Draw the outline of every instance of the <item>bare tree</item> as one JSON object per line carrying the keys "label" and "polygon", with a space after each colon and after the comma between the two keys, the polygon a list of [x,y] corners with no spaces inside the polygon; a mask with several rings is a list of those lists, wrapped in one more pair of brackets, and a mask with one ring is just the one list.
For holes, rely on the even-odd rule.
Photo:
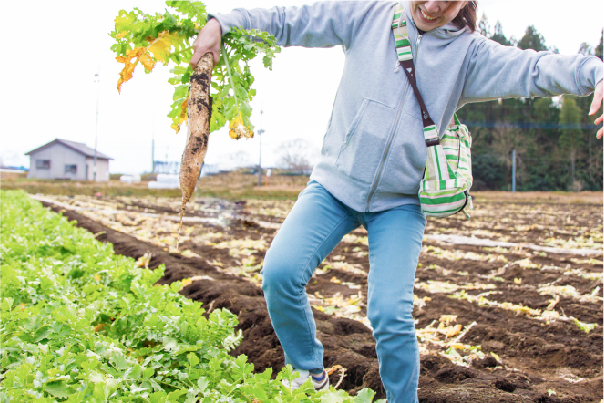
{"label": "bare tree", "polygon": [[236,167],[240,167],[250,165],[250,156],[248,152],[242,151],[236,151],[236,152],[229,154],[228,154],[227,158],[231,163],[233,165]]}
{"label": "bare tree", "polygon": [[500,159],[506,162],[508,175],[511,175],[513,161],[512,160],[512,151],[516,148],[517,162],[517,180],[524,180],[526,175],[525,163],[523,158],[527,150],[526,138],[524,141],[521,141],[520,133],[518,129],[502,127],[497,127],[492,131],[493,139],[491,144],[494,151],[498,154]]}
{"label": "bare tree", "polygon": [[313,146],[309,141],[302,139],[296,139],[284,142],[279,146],[278,151],[281,157],[281,164],[284,169],[289,169],[299,171],[312,169],[312,160],[314,160],[316,154],[318,154]]}

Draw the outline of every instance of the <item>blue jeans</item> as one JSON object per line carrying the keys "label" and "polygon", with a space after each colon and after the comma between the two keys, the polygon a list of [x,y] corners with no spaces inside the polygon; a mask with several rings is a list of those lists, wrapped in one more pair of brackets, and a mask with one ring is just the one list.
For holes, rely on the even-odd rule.
{"label": "blue jeans", "polygon": [[419,375],[419,354],[412,314],[413,309],[415,272],[426,222],[425,217],[418,205],[406,205],[383,212],[365,213],[352,210],[336,199],[317,182],[311,181],[301,193],[266,254],[262,271],[262,285],[272,324],[284,350],[286,364],[290,364],[295,368],[320,372],[323,367],[323,346],[316,337],[316,328],[305,288],[315,269],[342,239],[344,235],[363,225],[368,232],[370,269],[368,277],[367,314],[373,328],[381,378],[384,385],[389,403],[412,403],[417,401],[417,387]]}

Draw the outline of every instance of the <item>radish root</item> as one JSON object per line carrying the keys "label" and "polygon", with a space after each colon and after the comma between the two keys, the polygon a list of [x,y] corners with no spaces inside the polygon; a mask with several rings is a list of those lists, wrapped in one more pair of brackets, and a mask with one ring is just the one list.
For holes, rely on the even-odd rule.
{"label": "radish root", "polygon": [[207,151],[210,128],[210,120],[212,108],[212,100],[210,94],[210,81],[214,64],[212,53],[206,53],[200,60],[190,78],[190,83],[188,105],[188,133],[187,142],[182,156],[179,175],[179,181],[182,194],[182,201],[178,231],[177,248],[178,252],[183,219],[186,208],[186,203],[190,200],[198,180],[203,162]]}

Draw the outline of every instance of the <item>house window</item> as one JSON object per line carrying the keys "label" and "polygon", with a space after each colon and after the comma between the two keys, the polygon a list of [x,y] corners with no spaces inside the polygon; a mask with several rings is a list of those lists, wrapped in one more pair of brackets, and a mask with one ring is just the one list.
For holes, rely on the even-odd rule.
{"label": "house window", "polygon": [[65,165],[65,173],[71,173],[75,174],[77,169],[77,165]]}
{"label": "house window", "polygon": [[41,170],[49,170],[50,168],[50,160],[36,160],[36,169]]}

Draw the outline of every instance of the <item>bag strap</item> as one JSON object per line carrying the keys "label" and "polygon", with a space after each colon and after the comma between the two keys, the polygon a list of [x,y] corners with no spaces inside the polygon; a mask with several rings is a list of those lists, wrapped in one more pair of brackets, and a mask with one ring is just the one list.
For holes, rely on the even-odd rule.
{"label": "bag strap", "polygon": [[424,134],[427,148],[433,146],[440,144],[440,140],[434,123],[428,112],[424,101],[417,86],[414,62],[407,30],[406,21],[403,8],[399,3],[395,7],[394,17],[392,27],[394,31],[395,41],[395,45],[399,61],[407,77],[409,82],[412,87],[422,113],[422,119],[424,130]]}
{"label": "bag strap", "polygon": [[461,124],[458,118],[456,113],[455,112],[454,117],[455,125],[458,126],[462,125]]}

